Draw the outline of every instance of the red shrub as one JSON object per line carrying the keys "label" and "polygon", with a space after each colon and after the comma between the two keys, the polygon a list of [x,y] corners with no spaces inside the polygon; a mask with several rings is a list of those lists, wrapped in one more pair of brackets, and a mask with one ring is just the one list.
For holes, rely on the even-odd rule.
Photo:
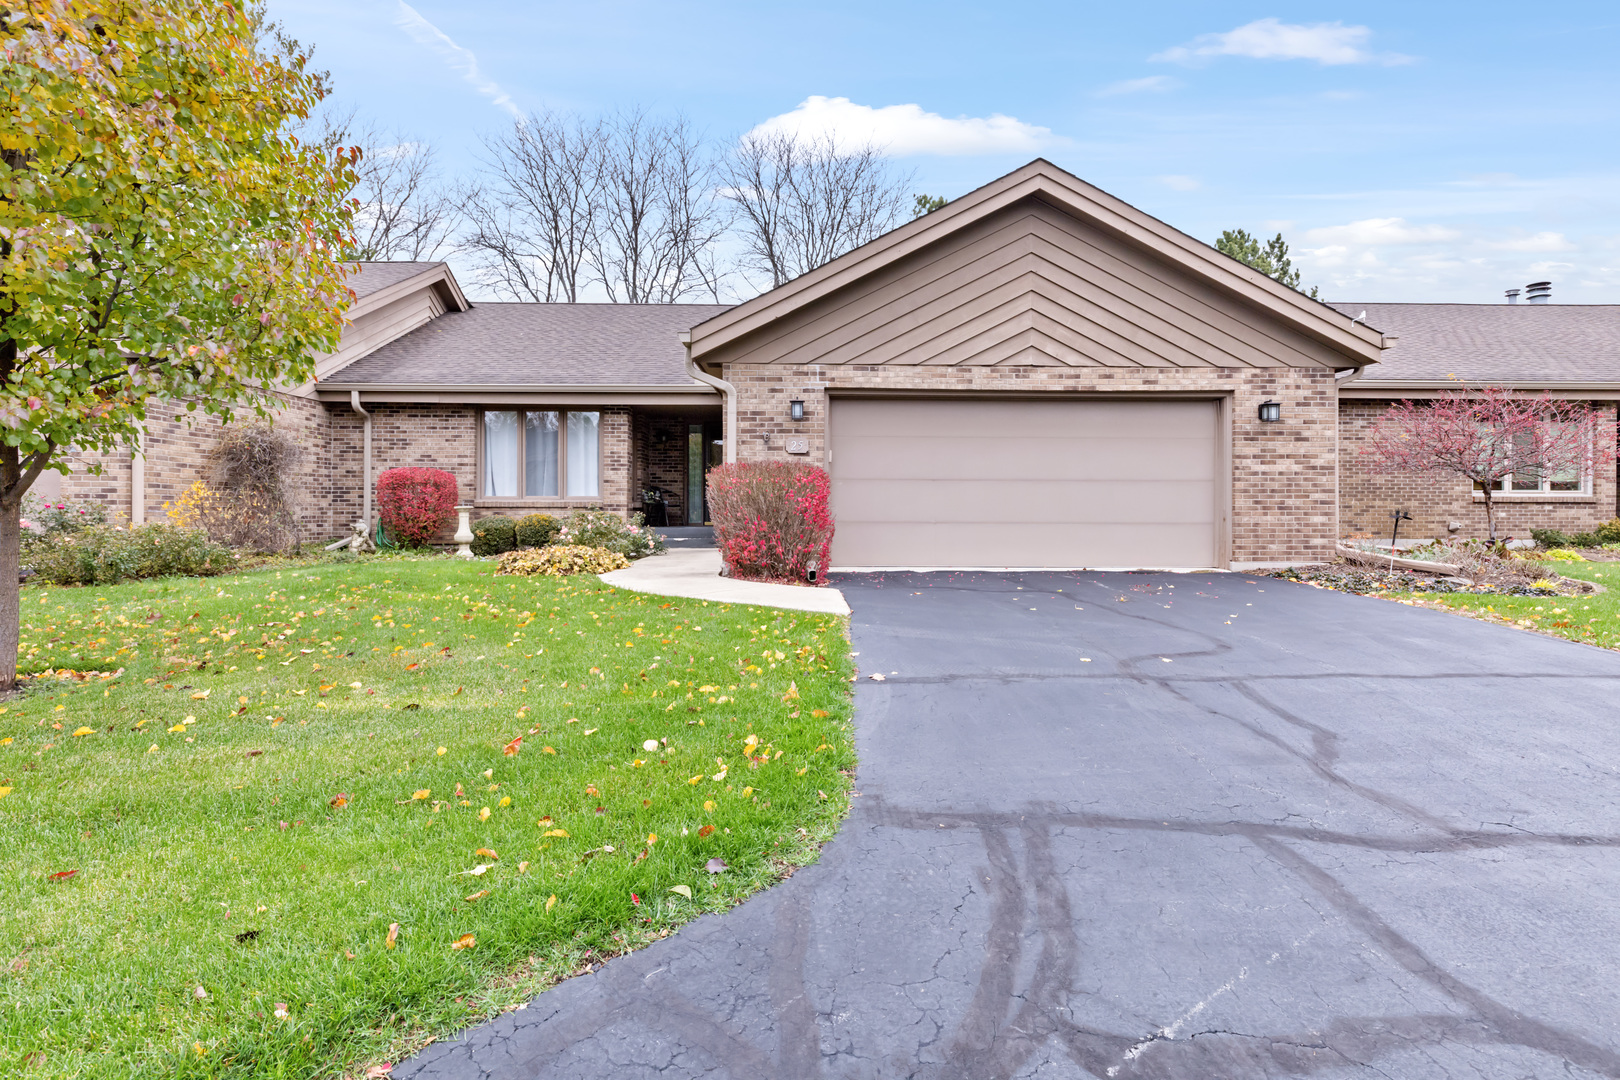
{"label": "red shrub", "polygon": [[377,498],[380,518],[391,536],[401,543],[413,546],[425,545],[454,514],[458,494],[457,481],[450,472],[429,468],[409,467],[385,470],[377,478]]}
{"label": "red shrub", "polygon": [[709,471],[707,482],[708,501],[718,546],[733,575],[741,578],[804,581],[826,573],[834,525],[828,505],[829,478],[822,469],[787,461],[726,464]]}

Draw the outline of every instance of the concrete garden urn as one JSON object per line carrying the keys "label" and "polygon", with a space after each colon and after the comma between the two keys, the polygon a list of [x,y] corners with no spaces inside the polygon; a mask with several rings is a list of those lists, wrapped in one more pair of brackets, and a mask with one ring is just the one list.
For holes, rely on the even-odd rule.
{"label": "concrete garden urn", "polygon": [[475,538],[471,529],[470,516],[473,506],[457,506],[455,508],[459,516],[459,521],[457,530],[453,537],[454,542],[458,545],[455,556],[459,558],[474,558],[469,546]]}

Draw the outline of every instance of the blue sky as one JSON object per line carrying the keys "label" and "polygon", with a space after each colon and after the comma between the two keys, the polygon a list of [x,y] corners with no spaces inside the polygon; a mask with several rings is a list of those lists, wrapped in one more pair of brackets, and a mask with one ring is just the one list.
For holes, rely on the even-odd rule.
{"label": "blue sky", "polygon": [[1620,8],[1611,3],[1357,3],[1340,5],[1199,3],[849,3],[783,6],[754,3],[522,3],[485,0],[270,0],[270,11],[333,72],[339,99],[383,127],[434,143],[450,173],[471,172],[480,135],[508,125],[514,115],[547,107],[593,113],[631,105],[684,114],[715,137],[732,138],[762,123],[824,126],[881,140],[924,192],[956,196],[1039,155],[1207,242],[1229,227],[1285,233],[1306,276],[1332,300],[1501,302],[1503,289],[1549,277],[1557,303],[1620,303]]}

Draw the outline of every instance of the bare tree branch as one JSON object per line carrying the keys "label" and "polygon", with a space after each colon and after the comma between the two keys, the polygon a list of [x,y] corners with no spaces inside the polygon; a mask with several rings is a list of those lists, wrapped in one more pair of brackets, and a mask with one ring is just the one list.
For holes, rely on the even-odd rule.
{"label": "bare tree branch", "polygon": [[769,277],[776,287],[871,240],[892,228],[910,205],[906,193],[913,176],[896,174],[878,147],[868,145],[845,150],[832,137],[818,138],[779,132],[746,135],[721,167],[725,195],[735,206],[745,253],[743,267]]}
{"label": "bare tree branch", "polygon": [[505,134],[484,139],[486,176],[482,182],[463,188],[457,197],[469,220],[462,247],[473,256],[476,271],[485,285],[513,299],[547,302],[576,302],[588,279],[602,206],[598,175],[603,141],[603,124],[554,114],[516,121]]}
{"label": "bare tree branch", "polygon": [[362,260],[433,260],[448,252],[461,222],[457,202],[440,178],[434,146],[404,133],[383,133],[371,125],[357,121],[355,113],[325,112],[307,134],[329,152],[356,146],[361,155],[355,169],[355,183],[345,196],[355,200],[353,257]]}

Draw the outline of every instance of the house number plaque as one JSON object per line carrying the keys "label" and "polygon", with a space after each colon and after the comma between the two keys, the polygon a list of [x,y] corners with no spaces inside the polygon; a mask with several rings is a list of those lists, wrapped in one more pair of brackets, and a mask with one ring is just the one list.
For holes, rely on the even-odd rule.
{"label": "house number plaque", "polygon": [[786,452],[790,454],[809,454],[809,441],[807,437],[788,437],[786,440]]}

